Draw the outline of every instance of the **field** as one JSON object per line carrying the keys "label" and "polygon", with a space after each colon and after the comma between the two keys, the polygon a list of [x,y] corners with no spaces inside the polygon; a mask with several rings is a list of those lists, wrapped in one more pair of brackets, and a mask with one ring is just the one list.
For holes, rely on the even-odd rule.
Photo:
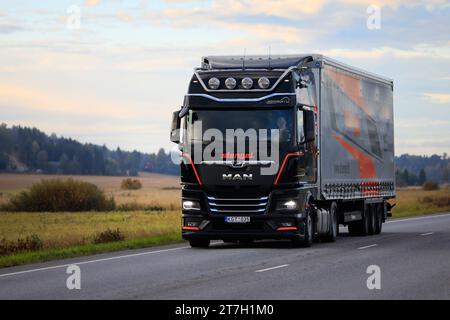
{"label": "field", "polygon": [[[28,252],[5,256],[0,256],[0,267],[36,261],[40,261],[129,248],[136,248],[165,243],[180,241],[180,187],[178,177],[153,174],[145,174],[137,178],[142,182],[142,189],[129,191],[120,189],[121,182],[124,178],[118,177],[77,176],[73,178],[93,183],[103,189],[109,195],[113,195],[118,204],[137,205],[149,206],[162,209],[158,211],[147,210],[102,212],[82,212],[74,213],[62,212],[52,213],[46,212],[40,213],[20,212],[16,213],[8,212],[0,212],[0,240],[15,241],[35,234],[42,240],[43,250],[36,252]],[[434,191],[407,188],[397,190],[396,206],[393,211],[393,218],[450,211],[450,188],[444,188]],[[14,194],[29,187],[34,183],[44,179],[55,178],[55,176],[7,174],[0,174],[0,203],[5,203]],[[96,244],[93,239],[100,233],[108,229],[114,230],[119,229],[125,240],[118,242]]]}
{"label": "field", "polygon": [[139,178],[143,185],[142,189],[130,191],[120,189],[121,182],[125,177],[86,176],[68,176],[27,174],[0,174],[0,203],[4,203],[14,194],[29,187],[34,183],[38,182],[43,179],[60,178],[66,178],[70,177],[92,183],[103,189],[106,193],[114,196],[118,204],[133,203],[138,203],[144,205],[158,205],[168,209],[176,210],[180,208],[180,185],[178,177],[165,175],[153,174],[147,174],[143,173]]}
{"label": "field", "polygon": [[[93,183],[103,189],[107,195],[113,195],[118,205],[141,206],[162,208],[162,211],[146,211],[140,210],[121,212],[59,212],[55,213],[45,212],[40,213],[22,212],[0,212],[0,240],[15,241],[37,234],[43,243],[43,250],[36,252],[28,252],[5,256],[0,256],[0,267],[36,261],[44,261],[54,259],[129,248],[135,248],[180,241],[180,225],[181,221],[180,206],[180,186],[178,177],[154,174],[143,174],[137,178],[142,182],[142,190],[121,190],[120,186],[124,177],[84,176],[76,176],[72,178]],[[11,196],[27,188],[43,179],[58,178],[66,178],[70,176],[56,176],[21,174],[0,174],[0,204],[8,201]],[[121,234],[125,235],[125,241],[110,243],[94,244],[95,236],[109,229],[114,230],[119,229]]]}
{"label": "field", "polygon": [[396,203],[396,205],[393,210],[393,218],[398,218],[435,213],[439,212],[450,211],[450,187],[443,187],[439,190],[429,191],[425,191],[419,188],[398,188],[396,200],[391,202]]}

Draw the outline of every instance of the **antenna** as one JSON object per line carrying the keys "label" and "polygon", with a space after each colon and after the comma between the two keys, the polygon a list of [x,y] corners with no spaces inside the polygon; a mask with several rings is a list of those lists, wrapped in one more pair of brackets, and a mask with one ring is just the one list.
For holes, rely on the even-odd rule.
{"label": "antenna", "polygon": [[269,46],[269,53],[268,57],[269,69],[271,69],[271,46]]}
{"label": "antenna", "polygon": [[243,63],[242,68],[243,66],[243,70],[245,70],[245,64],[246,52],[246,48],[244,48]]}

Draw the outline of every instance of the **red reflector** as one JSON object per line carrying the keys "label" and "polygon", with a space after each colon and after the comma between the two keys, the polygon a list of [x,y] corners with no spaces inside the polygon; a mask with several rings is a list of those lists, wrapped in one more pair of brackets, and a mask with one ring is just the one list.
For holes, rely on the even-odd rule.
{"label": "red reflector", "polygon": [[275,230],[280,231],[288,231],[297,230],[297,227],[293,226],[294,227],[279,227]]}
{"label": "red reflector", "polygon": [[201,229],[198,227],[184,226],[183,225],[182,230],[188,230],[197,231]]}

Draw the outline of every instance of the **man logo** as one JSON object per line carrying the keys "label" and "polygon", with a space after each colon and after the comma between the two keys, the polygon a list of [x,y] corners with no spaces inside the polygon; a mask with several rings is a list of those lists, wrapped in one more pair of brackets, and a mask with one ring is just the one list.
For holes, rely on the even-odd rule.
{"label": "man logo", "polygon": [[252,174],[241,174],[243,175],[237,174],[222,174],[222,179],[225,181],[248,180],[252,180],[253,176]]}

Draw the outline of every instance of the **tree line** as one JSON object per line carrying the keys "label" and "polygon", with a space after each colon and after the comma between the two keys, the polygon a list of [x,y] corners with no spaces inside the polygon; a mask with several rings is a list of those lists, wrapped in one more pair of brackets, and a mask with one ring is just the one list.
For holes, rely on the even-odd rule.
{"label": "tree line", "polygon": [[404,154],[399,157],[396,157],[396,184],[399,186],[420,186],[429,181],[437,183],[449,183],[450,165],[450,160],[447,155],[447,153],[443,153],[443,155],[421,156]]}
{"label": "tree line", "polygon": [[135,150],[130,152],[119,149],[111,150],[104,146],[95,145],[90,143],[81,143],[70,138],[58,137],[54,134],[49,135],[35,128],[16,126],[9,127],[5,124],[0,124],[0,171],[13,172],[39,172],[51,174],[98,175],[123,176],[121,175],[136,176],[141,171],[178,175],[180,169],[172,163],[170,156],[162,148],[156,153],[143,153]]}
{"label": "tree line", "polygon": [[[0,124],[0,171],[7,172],[34,172],[66,174],[101,175],[120,176],[124,175],[135,176],[141,171],[178,175],[179,167],[171,162],[170,156],[162,148],[156,153],[144,153],[136,151],[124,151],[119,148],[111,150],[106,147],[87,143],[82,143],[69,138],[59,137],[54,134],[49,135],[35,128],[16,126],[9,127],[5,124]],[[421,156],[405,154],[395,158],[396,170],[396,180],[398,185],[421,185],[428,180],[438,183],[449,182],[450,160],[445,152],[443,155]]]}

